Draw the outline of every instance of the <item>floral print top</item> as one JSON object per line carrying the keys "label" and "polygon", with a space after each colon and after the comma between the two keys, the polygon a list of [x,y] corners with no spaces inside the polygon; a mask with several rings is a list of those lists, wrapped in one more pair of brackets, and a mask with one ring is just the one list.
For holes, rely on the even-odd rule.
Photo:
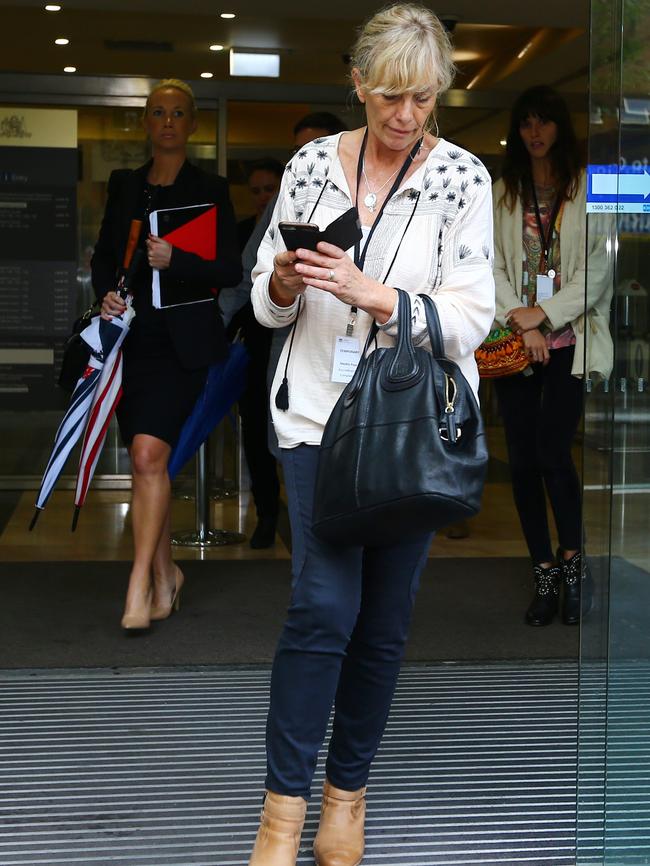
{"label": "floral print top", "polygon": [[[522,299],[525,306],[532,307],[536,302],[536,283],[543,254],[537,223],[534,202],[530,202],[523,210],[523,274]],[[553,293],[557,293],[561,287],[560,233],[563,208],[560,208],[552,238],[549,253],[549,266],[555,269],[556,273],[553,283]],[[535,186],[544,233],[548,232],[549,225],[555,200],[555,188],[551,186]],[[546,342],[549,349],[563,348],[575,344],[575,335],[570,324],[546,334]]]}

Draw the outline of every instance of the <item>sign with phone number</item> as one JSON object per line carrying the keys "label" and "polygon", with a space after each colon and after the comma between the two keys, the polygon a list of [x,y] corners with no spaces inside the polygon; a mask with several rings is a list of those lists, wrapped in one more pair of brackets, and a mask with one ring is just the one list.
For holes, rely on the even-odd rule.
{"label": "sign with phone number", "polygon": [[587,200],[586,207],[587,213],[650,213],[650,173],[645,166],[589,165],[587,169]]}

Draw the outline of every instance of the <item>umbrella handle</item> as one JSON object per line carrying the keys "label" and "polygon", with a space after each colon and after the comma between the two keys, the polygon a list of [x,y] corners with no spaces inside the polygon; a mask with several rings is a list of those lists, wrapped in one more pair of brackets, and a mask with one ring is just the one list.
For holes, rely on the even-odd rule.
{"label": "umbrella handle", "polygon": [[125,251],[122,266],[124,270],[128,270],[129,266],[131,265],[132,259],[140,237],[143,220],[133,219],[130,226],[129,234]]}
{"label": "umbrella handle", "polygon": [[131,280],[139,268],[144,257],[144,253],[142,249],[136,249],[133,255],[129,266],[127,270],[120,279],[117,290],[117,293],[124,299],[126,298],[130,291]]}

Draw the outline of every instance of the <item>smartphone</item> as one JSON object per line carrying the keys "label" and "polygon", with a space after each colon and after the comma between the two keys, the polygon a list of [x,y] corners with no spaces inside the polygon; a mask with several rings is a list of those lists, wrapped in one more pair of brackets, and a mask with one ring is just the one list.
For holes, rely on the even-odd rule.
{"label": "smartphone", "polygon": [[321,234],[318,226],[312,223],[308,223],[281,221],[278,225],[279,230],[288,250],[294,251],[300,248],[307,249],[315,251],[317,244],[321,238]]}
{"label": "smartphone", "polygon": [[312,223],[288,222],[279,222],[279,229],[288,250],[294,251],[299,248],[315,251],[318,243],[323,240],[346,251],[363,238],[358,211],[356,207],[352,207],[337,218],[322,231],[319,230],[317,225]]}

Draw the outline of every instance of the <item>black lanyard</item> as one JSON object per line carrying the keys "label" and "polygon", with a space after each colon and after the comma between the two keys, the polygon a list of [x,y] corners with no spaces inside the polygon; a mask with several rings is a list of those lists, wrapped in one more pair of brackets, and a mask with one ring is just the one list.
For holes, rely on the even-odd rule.
{"label": "black lanyard", "polygon": [[[386,203],[391,197],[399,186],[405,175],[410,163],[415,158],[424,138],[420,138],[416,143],[407,157],[374,222],[362,251],[358,241],[355,245],[354,262],[362,270],[366,255],[367,248],[375,228],[383,213]],[[289,407],[288,376],[288,370],[298,318],[301,306],[302,296],[298,294],[298,306],[296,316],[291,326],[291,333],[282,382],[275,396],[276,407],[282,411],[287,411]],[[420,191],[418,191],[411,214],[408,220],[400,242],[383,281],[387,279],[397,257],[401,244],[414,216],[420,196]],[[355,201],[355,207],[358,200],[361,173],[363,169],[363,159],[367,138],[366,128],[360,152],[357,170],[357,179]],[[357,306],[350,306],[350,316],[346,330],[347,336],[352,336],[357,313]],[[326,180],[321,188],[320,192],[307,220],[311,221],[325,191],[328,181]]]}
{"label": "black lanyard", "polygon": [[[404,162],[386,197],[372,226],[365,244],[361,251],[360,241],[355,244],[354,253],[354,263],[362,271],[365,261],[366,255],[370,241],[378,224],[380,221],[387,203],[399,187],[410,165],[415,158],[422,144],[423,138],[420,138],[414,145]],[[359,189],[363,170],[364,155],[367,141],[368,131],[366,129],[362,143],[358,160],[356,189],[355,198],[355,204],[358,208]]]}
{"label": "black lanyard", "polygon": [[548,226],[548,232],[545,234],[535,187],[534,181],[531,180],[531,187],[539,238],[542,246],[543,259],[540,263],[540,272],[542,269],[542,261],[547,272],[550,265],[551,242],[556,222],[562,202],[559,196],[556,197],[552,210]]}
{"label": "black lanyard", "polygon": [[[363,271],[368,248],[374,232],[382,217],[386,204],[398,189],[410,165],[415,158],[422,144],[423,136],[415,144],[406,158],[386,197],[372,226],[362,249],[360,240],[354,246],[354,261],[359,270]],[[367,142],[368,132],[366,127],[358,159],[355,198],[355,205],[358,209],[359,190],[364,164],[364,155]],[[346,331],[348,337],[352,335],[357,313],[357,306],[351,306],[349,319]],[[390,271],[395,260],[395,256],[389,270]],[[410,225],[413,214],[408,224]],[[388,277],[388,272],[384,278]]]}

